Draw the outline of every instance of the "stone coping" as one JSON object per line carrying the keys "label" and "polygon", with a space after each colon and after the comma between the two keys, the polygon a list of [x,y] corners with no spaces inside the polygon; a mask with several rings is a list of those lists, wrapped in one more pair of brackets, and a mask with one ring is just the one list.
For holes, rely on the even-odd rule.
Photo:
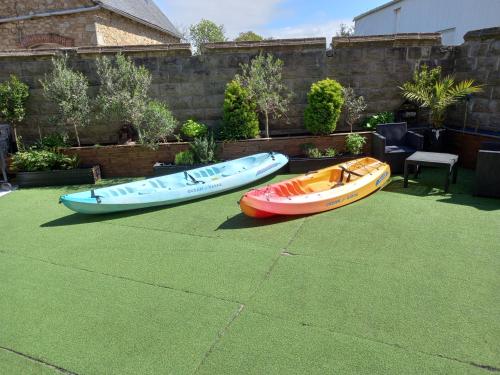
{"label": "stone coping", "polygon": [[500,40],[500,26],[498,27],[488,28],[484,29],[474,30],[470,31],[465,34],[464,39],[465,41],[482,40],[487,40],[491,39]]}
{"label": "stone coping", "polygon": [[238,49],[256,49],[270,47],[280,48],[309,47],[321,48],[326,50],[326,38],[322,37],[318,38],[309,38],[287,39],[278,39],[258,41],[235,42],[235,41],[215,43],[208,43],[203,45],[204,53],[219,51]]}
{"label": "stone coping", "polygon": [[337,37],[332,38],[332,44],[333,48],[337,48],[369,46],[379,47],[380,46],[411,46],[434,45],[441,45],[441,33],[402,33],[400,34],[377,35],[361,36]]}
{"label": "stone coping", "polygon": [[5,50],[0,50],[0,57],[33,56],[53,56],[61,52],[83,54],[113,53],[122,52],[126,53],[129,52],[146,52],[169,51],[188,51],[191,55],[190,44],[186,43],[179,43],[177,44],[167,44],[145,45],[134,45],[112,46],[93,46],[71,47],[58,48],[38,49],[27,49]]}

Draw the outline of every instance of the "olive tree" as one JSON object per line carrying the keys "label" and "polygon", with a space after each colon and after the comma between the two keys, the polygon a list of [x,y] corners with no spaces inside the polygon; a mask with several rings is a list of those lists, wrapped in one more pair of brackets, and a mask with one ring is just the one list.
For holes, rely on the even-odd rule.
{"label": "olive tree", "polygon": [[68,57],[66,55],[52,59],[53,68],[52,72],[41,81],[45,97],[56,105],[57,111],[53,118],[56,124],[63,127],[69,126],[73,127],[78,146],[81,146],[80,138],[78,129],[87,126],[90,122],[91,106],[88,94],[89,84],[88,79],[81,72],[75,71],[68,67]]}
{"label": "olive tree", "polygon": [[241,64],[242,71],[242,75],[236,75],[235,80],[248,90],[250,100],[256,103],[258,111],[264,116],[266,137],[269,138],[269,117],[271,116],[276,119],[286,115],[291,98],[293,95],[283,82],[283,61],[270,54],[265,55],[261,53],[247,64]]}
{"label": "olive tree", "polygon": [[354,91],[352,87],[345,87],[341,90],[343,91],[344,99],[345,120],[350,128],[351,134],[353,131],[353,127],[356,122],[361,118],[361,115],[367,106],[365,100],[363,96],[357,96]]}

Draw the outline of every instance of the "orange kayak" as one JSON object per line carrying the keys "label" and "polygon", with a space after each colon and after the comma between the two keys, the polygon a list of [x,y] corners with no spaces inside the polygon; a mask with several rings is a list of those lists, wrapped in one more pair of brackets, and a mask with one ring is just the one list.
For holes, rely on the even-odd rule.
{"label": "orange kayak", "polygon": [[369,157],[365,157],[323,169],[261,188],[249,191],[240,201],[240,208],[247,216],[258,218],[264,218],[276,215],[300,215],[316,213],[334,209],[351,203],[361,199],[384,187],[389,180],[391,174],[389,165]]}

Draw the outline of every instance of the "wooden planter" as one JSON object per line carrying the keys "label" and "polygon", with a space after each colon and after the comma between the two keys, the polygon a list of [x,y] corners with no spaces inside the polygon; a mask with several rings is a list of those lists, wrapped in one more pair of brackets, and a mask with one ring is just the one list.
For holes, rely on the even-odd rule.
{"label": "wooden planter", "polygon": [[95,166],[91,168],[80,168],[69,170],[38,171],[34,172],[18,172],[16,175],[16,184],[22,187],[33,187],[56,186],[87,184],[95,184],[101,177],[100,166]]}
{"label": "wooden planter", "polygon": [[360,158],[366,156],[365,154],[361,154],[357,155],[346,154],[333,157],[310,158],[306,157],[294,157],[290,158],[288,166],[289,166],[289,173],[304,173],[330,167],[337,164]]}

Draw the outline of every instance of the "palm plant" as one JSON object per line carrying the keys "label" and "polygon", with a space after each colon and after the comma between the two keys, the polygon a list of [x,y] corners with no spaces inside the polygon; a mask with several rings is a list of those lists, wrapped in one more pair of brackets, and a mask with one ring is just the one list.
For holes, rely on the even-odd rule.
{"label": "palm plant", "polygon": [[403,97],[421,106],[430,110],[430,121],[433,127],[437,129],[442,128],[445,118],[447,109],[454,104],[468,95],[482,91],[482,85],[475,85],[473,80],[465,80],[460,82],[456,82],[455,78],[452,74],[441,79],[441,68],[438,67],[431,70],[425,65],[414,71],[413,82],[406,82],[400,88],[403,92]]}

